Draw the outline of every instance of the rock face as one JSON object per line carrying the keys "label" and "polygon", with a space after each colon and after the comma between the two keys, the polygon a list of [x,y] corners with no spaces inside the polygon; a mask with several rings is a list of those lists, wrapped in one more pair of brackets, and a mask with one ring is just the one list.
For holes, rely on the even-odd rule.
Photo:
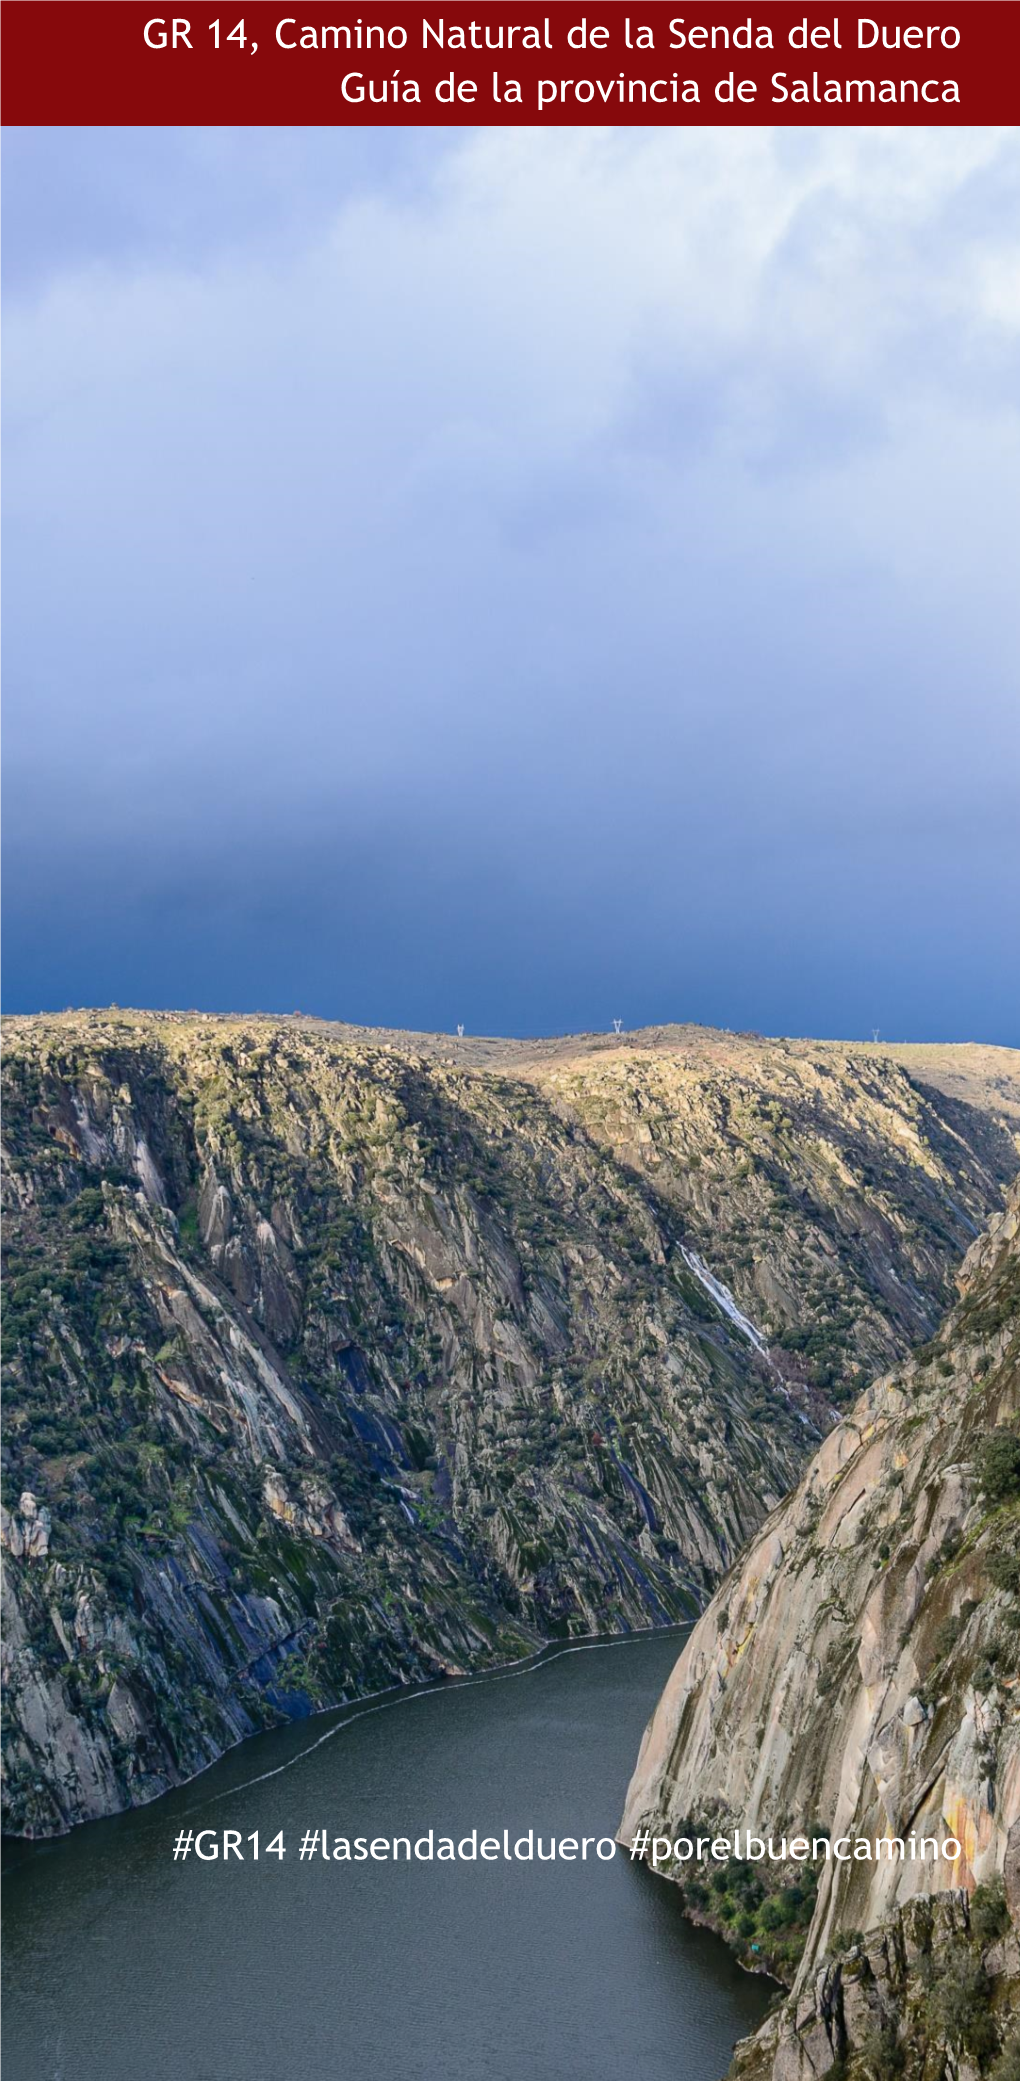
{"label": "rock face", "polygon": [[[535,1073],[546,1090],[680,1215],[686,1241],[728,1288],[769,1347],[772,1366],[786,1380],[844,1403],[912,1344],[930,1335],[953,1298],[952,1279],[960,1259],[992,1210],[950,1190],[952,1244],[935,1209],[959,1160],[961,1142],[1000,1178],[1006,1129],[1014,1147],[1020,1138],[1020,1089],[1008,1067],[1018,1059],[1006,1050],[974,1050],[982,1069],[963,1073],[969,1049],[910,1050],[912,1078],[892,1059],[864,1050],[679,1030],[674,1045],[631,1049],[544,1062]],[[959,1100],[961,1085],[982,1101],[980,1107]]]}
{"label": "rock face", "polygon": [[[579,1048],[463,1064],[427,1047],[283,1020],[108,1013],[9,1022],[6,1053],[5,1656],[8,1713],[5,1826],[35,1835],[157,1796],[256,1728],[379,1689],[520,1656],[550,1637],[657,1624],[691,1615],[796,1474],[838,1396],[876,1348],[893,1355],[934,1322],[954,1262],[1017,1168],[1008,1075],[970,1076],[967,1098],[917,1083],[901,1064],[830,1047],[694,1036],[675,1047]],[[826,1293],[840,1298],[827,1346],[816,1341]]]}
{"label": "rock face", "polygon": [[997,2081],[1015,2081],[1020,2040],[1016,2035],[1020,2001],[1020,1942],[995,1886],[970,1898],[961,1890],[908,1902],[880,1929],[848,1946],[841,1957],[820,1964],[801,1992],[771,2017],[757,2036],[739,2045],[731,2071],[732,2081],[836,2081],[933,2081],[976,2081],[989,2074]]}
{"label": "rock face", "polygon": [[1016,2004],[1017,1943],[1000,1956],[966,1921],[971,1894],[988,1924],[986,1889],[1008,1881],[1002,1915],[1020,1905],[1020,1685],[1020,1199],[1014,1187],[1007,1209],[971,1249],[961,1275],[961,1298],[934,1340],[867,1391],[819,1448],[792,1497],[772,1514],[716,1594],[689,1640],[645,1735],[620,1830],[628,1842],[641,1825],[675,1839],[704,1817],[763,1836],[826,1831],[834,1841],[923,1838],[957,1845],[950,1858],[822,1859],[801,1937],[784,1939],[782,1914],[769,1918],[740,1874],[708,1904],[745,1955],[770,1956],[794,1986],[790,2002],[742,2058],[738,2070],[793,2081],[862,2057],[876,2031],[896,2039],[889,2056],[910,2050],[911,2072],[928,2074],[918,2048],[950,2042],[919,2010],[934,1986],[944,1945],[990,1983],[973,2007],[1008,2015]]}

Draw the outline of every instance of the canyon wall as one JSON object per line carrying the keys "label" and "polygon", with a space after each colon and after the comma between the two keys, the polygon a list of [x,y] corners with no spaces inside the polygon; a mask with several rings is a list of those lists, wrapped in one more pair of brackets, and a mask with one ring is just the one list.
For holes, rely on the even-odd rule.
{"label": "canyon wall", "polygon": [[966,1097],[914,1078],[903,1064],[829,1046],[710,1035],[524,1050],[492,1044],[483,1063],[443,1041],[355,1034],[299,1020],[132,1014],[112,1011],[8,1022],[5,1067],[5,1825],[35,1835],[157,1796],[253,1730],[378,1689],[514,1659],[551,1638],[661,1624],[692,1616],[797,1472],[875,1350],[899,1352],[936,1320],[956,1261],[1017,1167],[1008,1079],[971,1075]]}
{"label": "canyon wall", "polygon": [[[696,1625],[646,1732],[620,1830],[628,1842],[641,1826],[675,1839],[737,1825],[758,1837],[826,1834],[847,1844],[913,1837],[957,1846],[949,1858],[820,1858],[810,1879],[793,1868],[767,1879],[746,1863],[714,1889],[681,1860],[665,1868],[752,1964],[768,1958],[793,1984],[791,1998],[757,2044],[743,2050],[738,2070],[790,2081],[867,2057],[876,2030],[918,2075],[939,2036],[924,2008],[947,1958],[974,1980],[972,2014],[1013,2013],[1019,1958],[997,1890],[1020,1850],[1020,1200],[1014,1187],[1008,1206],[966,1256],[957,1304],[933,1339],[869,1388],[823,1441],[791,1497],[769,1516]],[[967,1901],[978,1901],[978,1926],[972,1932]]]}

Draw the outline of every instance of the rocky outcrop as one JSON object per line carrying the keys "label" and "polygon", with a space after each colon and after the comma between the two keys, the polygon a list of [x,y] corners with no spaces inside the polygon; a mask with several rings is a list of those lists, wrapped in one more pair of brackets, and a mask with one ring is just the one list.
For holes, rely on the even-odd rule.
{"label": "rocky outcrop", "polygon": [[730,2081],[891,2081],[896,2076],[905,2081],[975,2081],[989,2073],[999,2081],[1015,2081],[1020,2043],[1020,1941],[998,1889],[991,1885],[971,1899],[964,1890],[908,1902],[878,1930],[847,1945],[839,1956],[819,1964],[796,1997],[781,2006],[755,2037],[737,2048]]}
{"label": "rocky outcrop", "polygon": [[[969,1224],[985,1216],[1017,1160],[1004,1115],[917,1088],[899,1065],[847,1064],[790,1111],[768,1164],[732,1107],[720,1126],[715,1053],[706,1056],[700,1102],[686,1068],[682,1136],[700,1136],[706,1180],[694,1197],[620,1149],[578,1085],[551,1087],[549,1061],[464,1068],[438,1054],[287,1021],[109,1014],[10,1022],[6,1060],[5,1633],[7,1826],[34,1835],[158,1795],[256,1728],[380,1688],[510,1659],[553,1637],[659,1624],[691,1615],[794,1476],[829,1415],[827,1402],[879,1338],[903,1349],[918,1319],[931,1317]],[[829,1382],[767,1333],[712,1251],[710,1215],[727,1193],[806,1325],[818,1304],[818,1265],[845,1296]],[[628,1057],[628,1101],[670,1133],[661,1049],[650,1050],[646,1107]],[[810,1150],[822,1129],[850,1175],[835,1213]],[[788,1072],[781,1046],[750,1049],[760,1090]],[[892,1249],[911,1305],[886,1304],[876,1267]],[[782,1245],[780,1193],[797,1197],[796,1244]]]}
{"label": "rocky outcrop", "polygon": [[0,1504],[0,1545],[17,1558],[42,1561],[48,1556],[51,1527],[50,1510],[40,1506],[31,1491],[26,1490],[21,1495],[16,1510],[13,1514]]}
{"label": "rocky outcrop", "polygon": [[[766,1958],[794,1984],[791,2002],[767,2037],[776,2081],[825,2072],[860,2036],[845,2018],[847,1970],[832,1963],[857,1932],[878,1930],[881,1956],[913,1943],[921,1923],[911,1919],[918,1897],[942,1894],[958,1903],[930,1925],[933,1943],[975,1888],[995,1884],[1005,1867],[1015,1894],[1016,1824],[1020,1815],[1020,1238],[1020,1201],[1014,1188],[1009,1206],[971,1250],[962,1271],[960,1300],[934,1341],[869,1389],[822,1443],[792,1497],[768,1519],[696,1625],[648,1728],[626,1803],[620,1835],[630,1841],[640,1826],[675,1839],[704,1817],[766,1837],[801,1831],[852,1846],[842,1862],[821,1855],[806,1924],[797,1935],[736,1872],[728,1891],[715,1897],[715,1918],[749,1960]],[[859,1855],[859,1845],[888,1838],[908,1844],[908,1854]],[[910,1856],[910,1838],[949,1846],[950,1855]],[[854,2000],[876,1975],[870,1938]]]}
{"label": "rocky outcrop", "polygon": [[822,1044],[683,1031],[673,1047],[629,1048],[546,1062],[534,1073],[551,1098],[678,1211],[688,1244],[727,1287],[767,1348],[773,1370],[795,1390],[814,1391],[816,1404],[847,1401],[909,1346],[930,1336],[952,1300],[955,1268],[996,1202],[973,1195],[974,1174],[959,1194],[952,1183],[964,1146],[998,1180],[1014,1176],[1014,1139],[1020,1126],[1020,1090],[1003,1071],[1011,1051],[959,1050],[959,1057],[993,1055],[982,1107],[961,1101],[947,1072],[950,1050],[915,1051],[925,1072],[940,1074],[954,1096],[908,1075],[898,1058]]}

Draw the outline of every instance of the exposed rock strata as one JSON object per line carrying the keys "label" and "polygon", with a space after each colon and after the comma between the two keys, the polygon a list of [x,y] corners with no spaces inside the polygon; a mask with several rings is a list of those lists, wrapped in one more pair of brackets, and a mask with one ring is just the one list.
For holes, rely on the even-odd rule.
{"label": "exposed rock strata", "polygon": [[784,2003],[756,2036],[738,2046],[730,2081],[924,2081],[977,2081],[985,2074],[997,2081],[1015,2081],[1020,2013],[1020,1947],[1015,1920],[997,1919],[994,1891],[975,1912],[965,1890],[907,1902],[880,1928],[848,1946],[840,1957],[821,1962],[797,1996]]}
{"label": "exposed rock strata", "polygon": [[[649,1050],[647,1102],[628,1053],[623,1143],[603,1104],[604,1055],[593,1056],[597,1087],[549,1085],[548,1061],[480,1070],[294,1022],[112,1014],[10,1022],[7,1053],[6,1650],[8,1826],[36,1834],[158,1795],[257,1727],[379,1688],[506,1659],[557,1635],[650,1625],[690,1615],[794,1476],[836,1393],[876,1345],[899,1350],[934,1312],[969,1227],[985,1217],[1017,1162],[1007,1114],[919,1088],[901,1068],[797,1043],[802,1096],[794,1103],[782,1044],[745,1044],[723,1077],[714,1040],[701,1072]],[[808,1335],[834,1279],[843,1300],[827,1354],[749,1336],[712,1297],[698,1268],[739,1287],[740,1266],[712,1256],[715,1221],[750,1238]],[[774,1084],[790,1101],[775,1133],[738,1113],[731,1083],[736,1071],[763,1104]],[[755,1326],[771,1306],[757,1285],[738,1299]],[[839,1180],[815,1146],[841,1149]]]}
{"label": "exposed rock strata", "polygon": [[[966,1923],[968,1896],[1006,1872],[1014,1912],[1020,1892],[1016,1825],[1020,1816],[1020,1439],[1020,1199],[1014,1189],[1008,1209],[973,1247],[963,1267],[960,1301],[932,1343],[869,1389],[822,1443],[793,1496],[772,1515],[716,1594],[690,1638],[647,1730],[620,1828],[625,1840],[642,1825],[675,1839],[703,1816],[765,1836],[826,1828],[833,1839],[926,1837],[959,1845],[951,1859],[821,1861],[817,1894],[789,2002],[755,2047],[742,2053],[739,2071],[796,2081],[866,2057],[868,2005],[916,2074],[942,2075],[943,2064],[926,2067],[918,2048],[948,2049],[921,2014],[944,1941],[974,1964],[979,1950]],[[1003,2018],[1017,2003],[1015,1943],[982,1965]],[[750,1956],[752,1932],[739,1913],[730,1919],[729,1934]],[[878,1933],[855,1948],[855,1932]],[[856,1964],[839,1962],[849,1942]]]}

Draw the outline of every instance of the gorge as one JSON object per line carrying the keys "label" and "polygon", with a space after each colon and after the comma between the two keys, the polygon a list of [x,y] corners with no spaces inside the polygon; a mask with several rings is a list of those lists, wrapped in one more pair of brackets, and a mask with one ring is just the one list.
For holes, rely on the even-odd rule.
{"label": "gorge", "polygon": [[1008,1049],[872,1049],[680,1028],[534,1044],[375,1033],[308,1020],[108,1011],[8,1021],[6,1059],[5,1648],[9,1725],[5,1753],[5,1826],[39,1836],[155,1798],[255,1731],[383,1689],[513,1661],[551,1639],[620,1632],[692,1618],[854,1391],[935,1329],[966,1244],[997,1207],[1016,1168],[1020,1080]]}
{"label": "gorge", "polygon": [[[960,1275],[960,1297],[935,1336],[868,1389],[817,1450],[794,1494],[768,1518],[695,1627],[648,1727],[627,1798],[620,1839],[629,1842],[641,1827],[678,1840],[697,1823],[765,1835],[807,1832],[849,1846],[841,1856],[778,1868],[738,1858],[717,1872],[665,1857],[658,1868],[679,1883],[690,1910],[724,1934],[749,1964],[768,1962],[791,1987],[789,1999],[738,2053],[733,2073],[746,2081],[804,2081],[827,2074],[847,2077],[1014,2074],[1020,2057],[1020,1709],[1020,1191],[1014,1186],[1007,1207],[969,1251]],[[945,1850],[922,1861],[905,1847],[923,1839]]]}

